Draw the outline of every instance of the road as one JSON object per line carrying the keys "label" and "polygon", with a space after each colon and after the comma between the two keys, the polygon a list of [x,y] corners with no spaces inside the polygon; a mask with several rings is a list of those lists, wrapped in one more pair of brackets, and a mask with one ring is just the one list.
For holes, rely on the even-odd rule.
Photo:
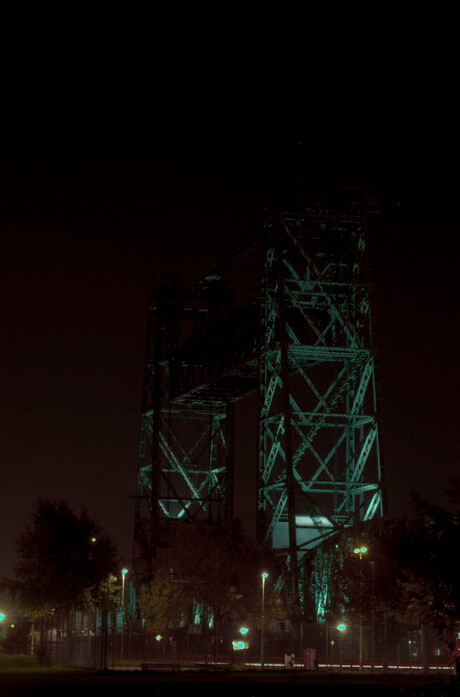
{"label": "road", "polygon": [[403,697],[460,697],[460,682],[452,675],[419,675],[409,674],[385,675],[352,673],[288,671],[218,672],[163,672],[126,673],[122,672],[92,673],[78,671],[54,673],[0,673],[0,688],[2,697],[42,696],[83,697],[89,691],[98,691],[109,697],[134,696],[141,695],[151,697],[184,697],[184,693],[199,693],[201,697],[236,697],[279,697],[286,694],[305,697],[327,697],[353,695],[370,695],[377,697],[389,697],[394,694]]}

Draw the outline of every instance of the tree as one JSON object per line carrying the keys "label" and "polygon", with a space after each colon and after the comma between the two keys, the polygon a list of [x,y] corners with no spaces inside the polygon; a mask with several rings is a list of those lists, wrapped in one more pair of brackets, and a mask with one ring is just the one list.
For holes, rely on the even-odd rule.
{"label": "tree", "polygon": [[178,582],[174,581],[170,574],[164,569],[160,569],[150,583],[142,588],[138,598],[138,606],[145,620],[147,630],[158,634],[162,634],[169,629],[174,629],[180,626],[186,615],[186,605],[182,586]]}
{"label": "tree", "polygon": [[[230,532],[222,525],[208,523],[194,524],[191,530],[184,527],[187,532],[177,544],[178,563],[176,568],[190,597],[202,605],[205,611],[211,608],[217,628],[227,621],[241,621],[250,623],[254,627],[260,622],[261,576],[262,570],[268,572],[271,578],[277,578],[279,571],[272,549],[252,542],[247,536],[239,521],[235,521]],[[280,598],[272,595],[272,585],[266,584],[266,615],[267,627],[275,617],[285,616],[284,606]]]}
{"label": "tree", "polygon": [[460,526],[459,513],[450,511],[425,501],[414,500],[414,514],[407,522],[407,532],[402,541],[404,547],[403,551],[406,561],[398,579],[399,595],[411,616],[419,618],[420,623],[433,627],[439,635],[448,634],[458,630],[460,623],[460,589],[458,579],[458,564],[456,553],[460,545]]}
{"label": "tree", "polygon": [[82,511],[78,518],[64,501],[46,501],[40,500],[36,503],[31,525],[26,526],[16,543],[18,559],[15,569],[16,577],[9,585],[18,599],[32,614],[39,615],[52,610],[65,613],[75,609],[84,609],[91,602],[95,601],[109,575],[116,571],[116,549],[111,540],[89,516],[86,511]]}
{"label": "tree", "polygon": [[[402,558],[399,552],[402,537],[405,533],[405,522],[399,519],[374,519],[347,529],[340,537],[334,557],[335,564],[334,573],[334,597],[339,604],[345,608],[347,617],[370,622],[373,616],[391,615],[394,620],[398,620],[397,591],[397,580],[401,577]],[[364,546],[367,551],[360,554],[353,551]]]}
{"label": "tree", "polygon": [[[373,613],[375,617],[384,615],[398,625],[409,625],[431,627],[440,635],[454,631],[460,623],[460,588],[458,582],[458,567],[455,553],[460,543],[460,525],[459,514],[414,497],[411,513],[390,519],[379,519],[362,524],[347,532],[343,537],[335,571],[336,591],[350,617],[359,616],[369,622]],[[357,541],[365,541],[368,552],[361,558],[353,553],[353,546],[357,546]]]}

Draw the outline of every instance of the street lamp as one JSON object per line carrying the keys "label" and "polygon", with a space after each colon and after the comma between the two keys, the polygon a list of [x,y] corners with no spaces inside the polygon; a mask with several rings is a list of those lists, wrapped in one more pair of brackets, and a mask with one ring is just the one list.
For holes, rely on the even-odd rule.
{"label": "street lamp", "polygon": [[264,621],[265,595],[264,591],[265,587],[265,581],[269,574],[263,571],[261,575],[262,581],[262,598],[261,621],[261,648],[260,652],[261,658],[261,667],[264,668]]}
{"label": "street lamp", "polygon": [[343,642],[344,632],[346,631],[347,627],[346,623],[342,622],[337,625],[337,629],[340,633],[340,664],[341,670],[343,667]]}
{"label": "street lamp", "polygon": [[123,652],[124,648],[123,644],[124,632],[124,603],[125,581],[125,577],[129,569],[123,568],[121,572],[122,576],[122,589],[121,612],[121,635],[120,652],[120,656],[123,660]]}
{"label": "street lamp", "polygon": [[375,573],[374,566],[374,561],[370,561],[371,569],[371,621],[372,643],[372,669],[375,670],[375,584],[374,577]]}
{"label": "street lamp", "polygon": [[[362,671],[363,668],[363,627],[362,608],[360,607],[359,624],[359,666]],[[363,546],[354,548],[354,554],[359,555],[360,560],[362,560],[363,554],[367,553],[367,547]],[[360,564],[359,571],[359,590],[361,594],[361,583],[362,569]],[[360,606],[361,606],[361,597],[360,599]]]}
{"label": "street lamp", "polygon": [[122,574],[122,607],[124,604],[124,595],[125,581],[125,577],[128,572],[128,569],[124,568],[123,568],[121,572]]}

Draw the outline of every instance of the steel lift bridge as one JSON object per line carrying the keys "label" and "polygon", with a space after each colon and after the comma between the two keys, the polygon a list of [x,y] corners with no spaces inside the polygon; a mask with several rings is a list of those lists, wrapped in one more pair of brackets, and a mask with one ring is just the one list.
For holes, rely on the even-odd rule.
{"label": "steel lift bridge", "polygon": [[[257,412],[257,460],[253,466],[256,479],[257,539],[268,540],[284,559],[284,570],[276,584],[287,589],[295,609],[321,617],[331,604],[329,573],[332,536],[356,523],[384,514],[382,463],[379,442],[368,243],[366,221],[374,210],[371,198],[360,204],[337,199],[333,202],[298,203],[268,214],[259,233],[239,252],[192,287],[184,290],[174,278],[156,285],[149,312],[134,538],[134,561],[136,573],[147,576],[166,563],[182,526],[206,519],[230,523],[233,518],[235,410],[249,398]],[[244,301],[235,297],[225,280],[234,276],[237,285],[253,286]]]}

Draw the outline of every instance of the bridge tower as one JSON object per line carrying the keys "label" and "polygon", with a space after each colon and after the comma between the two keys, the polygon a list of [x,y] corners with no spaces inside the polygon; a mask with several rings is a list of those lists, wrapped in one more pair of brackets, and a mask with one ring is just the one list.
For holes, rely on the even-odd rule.
{"label": "bridge tower", "polygon": [[212,346],[212,319],[225,314],[232,296],[218,277],[204,279],[191,289],[180,287],[177,277],[156,279],[148,314],[147,343],[144,367],[143,393],[134,532],[133,563],[137,577],[145,580],[152,577],[158,568],[170,565],[170,555],[174,547],[174,538],[181,523],[192,523],[204,519],[229,525],[233,517],[233,401],[214,383],[208,383],[207,378],[215,361],[219,361],[220,346]]}
{"label": "bridge tower", "polygon": [[372,213],[371,202],[347,200],[345,191],[340,199],[276,212],[265,221],[262,238],[263,279],[262,283],[259,358],[259,389],[258,538],[271,540],[274,547],[285,554],[285,570],[277,585],[287,583],[294,606],[305,612],[309,594],[313,594],[316,615],[323,614],[328,603],[327,565],[320,547],[331,536],[354,523],[384,514],[382,465],[379,441],[371,295],[370,291],[366,215]]}
{"label": "bridge tower", "polygon": [[[237,253],[190,288],[184,290],[174,278],[156,284],[149,311],[134,537],[134,560],[136,573],[147,577],[166,564],[180,526],[206,518],[230,525],[233,515],[235,424],[234,410],[247,395],[257,396],[257,460],[253,466],[257,483],[255,497],[257,539],[269,541],[285,562],[277,587],[287,587],[294,607],[304,614],[310,597],[317,616],[323,614],[330,599],[324,542],[353,523],[384,514],[383,471],[379,445],[372,307],[368,258],[367,219],[375,210],[372,198],[346,191],[328,201],[297,202],[268,214],[260,231]],[[245,285],[244,301],[229,288],[225,279],[235,276],[234,286]]]}

